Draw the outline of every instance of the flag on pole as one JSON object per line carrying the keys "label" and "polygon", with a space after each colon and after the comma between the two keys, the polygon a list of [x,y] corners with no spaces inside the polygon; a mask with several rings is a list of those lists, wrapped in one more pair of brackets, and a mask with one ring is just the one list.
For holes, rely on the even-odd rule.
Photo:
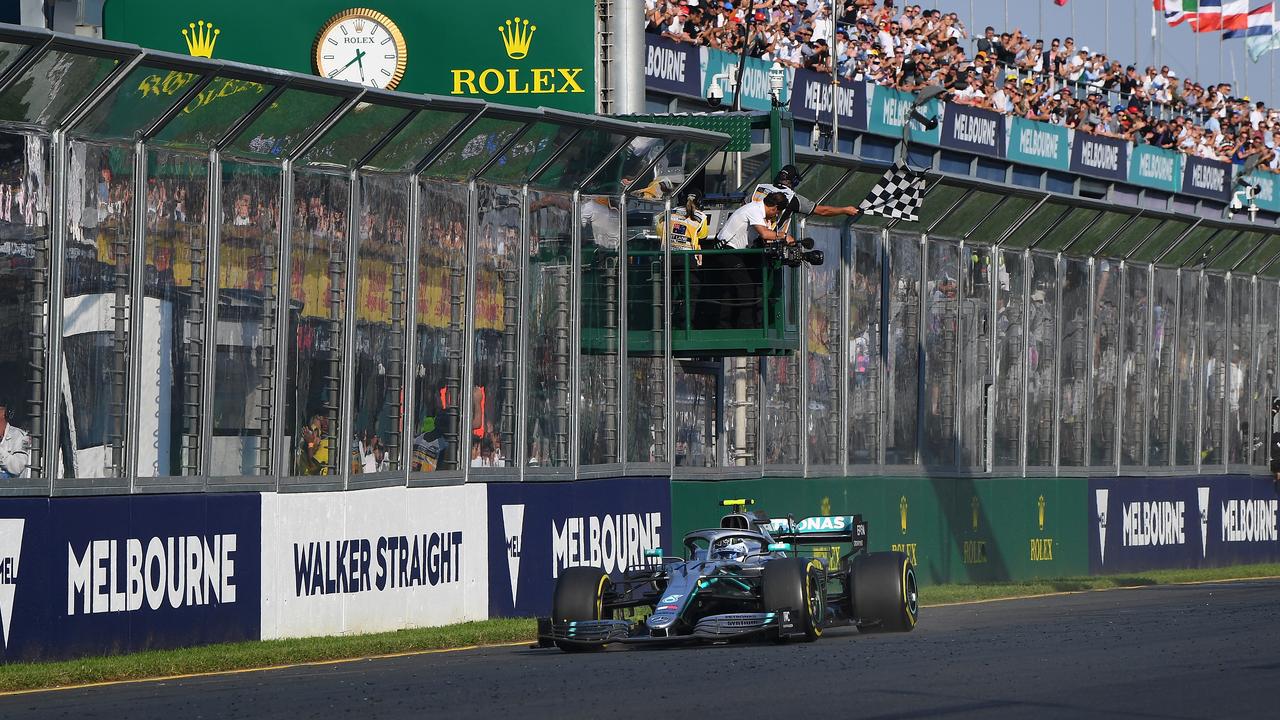
{"label": "flag on pole", "polygon": [[1218,31],[1222,30],[1223,0],[1199,0],[1196,16],[1189,18],[1193,32],[1203,32]]}
{"label": "flag on pole", "polygon": [[1224,39],[1230,39],[1272,35],[1274,22],[1274,3],[1267,3],[1247,13],[1247,26],[1243,29],[1232,29],[1223,34]]}
{"label": "flag on pole", "polygon": [[924,175],[909,168],[903,161],[899,160],[887,170],[860,205],[860,210],[867,215],[879,215],[914,222],[918,220],[917,214],[922,206],[925,181]]}
{"label": "flag on pole", "polygon": [[1221,29],[1225,31],[1244,31],[1248,29],[1249,0],[1224,0],[1222,4]]}
{"label": "flag on pole", "polygon": [[1054,0],[1055,4],[1059,6],[1064,6],[1067,4],[1068,0]]}
{"label": "flag on pole", "polygon": [[1176,26],[1195,17],[1198,11],[1198,0],[1154,0],[1154,9],[1161,11],[1168,26]]}

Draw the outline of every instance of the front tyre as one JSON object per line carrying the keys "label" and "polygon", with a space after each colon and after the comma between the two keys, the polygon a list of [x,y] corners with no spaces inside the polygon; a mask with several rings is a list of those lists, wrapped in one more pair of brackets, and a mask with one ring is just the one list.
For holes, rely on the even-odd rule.
{"label": "front tyre", "polygon": [[905,632],[914,629],[918,619],[918,591],[914,567],[905,554],[898,552],[880,552],[857,556],[854,560],[850,574],[855,611],[859,629],[865,631]]}
{"label": "front tyre", "polygon": [[761,577],[761,599],[766,612],[790,611],[798,626],[803,628],[805,642],[816,640],[821,634],[822,617],[825,612],[825,599],[820,566],[817,562],[799,558],[782,558],[770,562],[764,567]]}
{"label": "front tyre", "polygon": [[[557,581],[553,597],[552,618],[553,622],[558,623],[577,621],[606,619],[603,603],[604,595],[610,583],[608,575],[601,568],[585,567],[573,567],[562,570]],[[562,650],[570,652],[600,649],[600,646],[585,646],[558,640],[554,643]]]}

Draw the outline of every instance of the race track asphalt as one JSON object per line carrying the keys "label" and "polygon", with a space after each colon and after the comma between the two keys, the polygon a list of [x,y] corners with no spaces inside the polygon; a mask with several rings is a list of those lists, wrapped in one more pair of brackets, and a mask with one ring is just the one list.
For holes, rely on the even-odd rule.
{"label": "race track asphalt", "polygon": [[1264,580],[1087,593],[925,609],[915,633],[865,636],[852,629],[831,630],[816,644],[766,644],[641,650],[618,648],[591,655],[508,647],[35,693],[0,698],[0,718],[77,718],[192,720],[204,718],[526,718],[626,717],[1019,718],[1276,718],[1280,707],[1280,580]]}

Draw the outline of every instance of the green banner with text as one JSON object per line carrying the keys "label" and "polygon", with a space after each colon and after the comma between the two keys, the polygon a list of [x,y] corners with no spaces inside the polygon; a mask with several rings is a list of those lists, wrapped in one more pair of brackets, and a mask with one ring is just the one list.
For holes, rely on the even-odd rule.
{"label": "green banner with text", "polygon": [[544,106],[586,113],[595,112],[595,4],[589,0],[563,0],[552,7],[515,0],[493,0],[472,5],[451,5],[403,0],[377,0],[357,5],[336,0],[281,0],[269,3],[227,0],[197,8],[170,0],[107,0],[104,12],[104,37],[165,51],[243,62],[408,92],[472,98],[531,107]]}

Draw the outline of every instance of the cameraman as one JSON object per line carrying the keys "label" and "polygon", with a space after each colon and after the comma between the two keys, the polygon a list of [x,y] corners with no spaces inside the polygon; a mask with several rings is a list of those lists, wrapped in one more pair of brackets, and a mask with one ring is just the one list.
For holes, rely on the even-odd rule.
{"label": "cameraman", "polygon": [[[700,284],[700,326],[724,329],[760,326],[760,265],[758,257],[735,254],[709,254],[704,257],[703,280]],[[795,243],[795,239],[784,230],[776,229],[777,219],[791,201],[784,192],[772,192],[746,203],[731,214],[719,231],[714,249],[730,249],[743,250],[769,242]]]}
{"label": "cameraman", "polygon": [[808,198],[797,193],[794,188],[801,182],[802,176],[794,165],[788,164],[779,170],[772,184],[762,183],[757,186],[752,196],[753,201],[760,201],[767,195],[773,193],[782,193],[788,201],[786,212],[778,226],[783,231],[788,230],[790,214],[797,212],[806,216],[813,215],[828,217],[843,215],[855,218],[861,211],[855,206],[838,206],[818,205]]}

